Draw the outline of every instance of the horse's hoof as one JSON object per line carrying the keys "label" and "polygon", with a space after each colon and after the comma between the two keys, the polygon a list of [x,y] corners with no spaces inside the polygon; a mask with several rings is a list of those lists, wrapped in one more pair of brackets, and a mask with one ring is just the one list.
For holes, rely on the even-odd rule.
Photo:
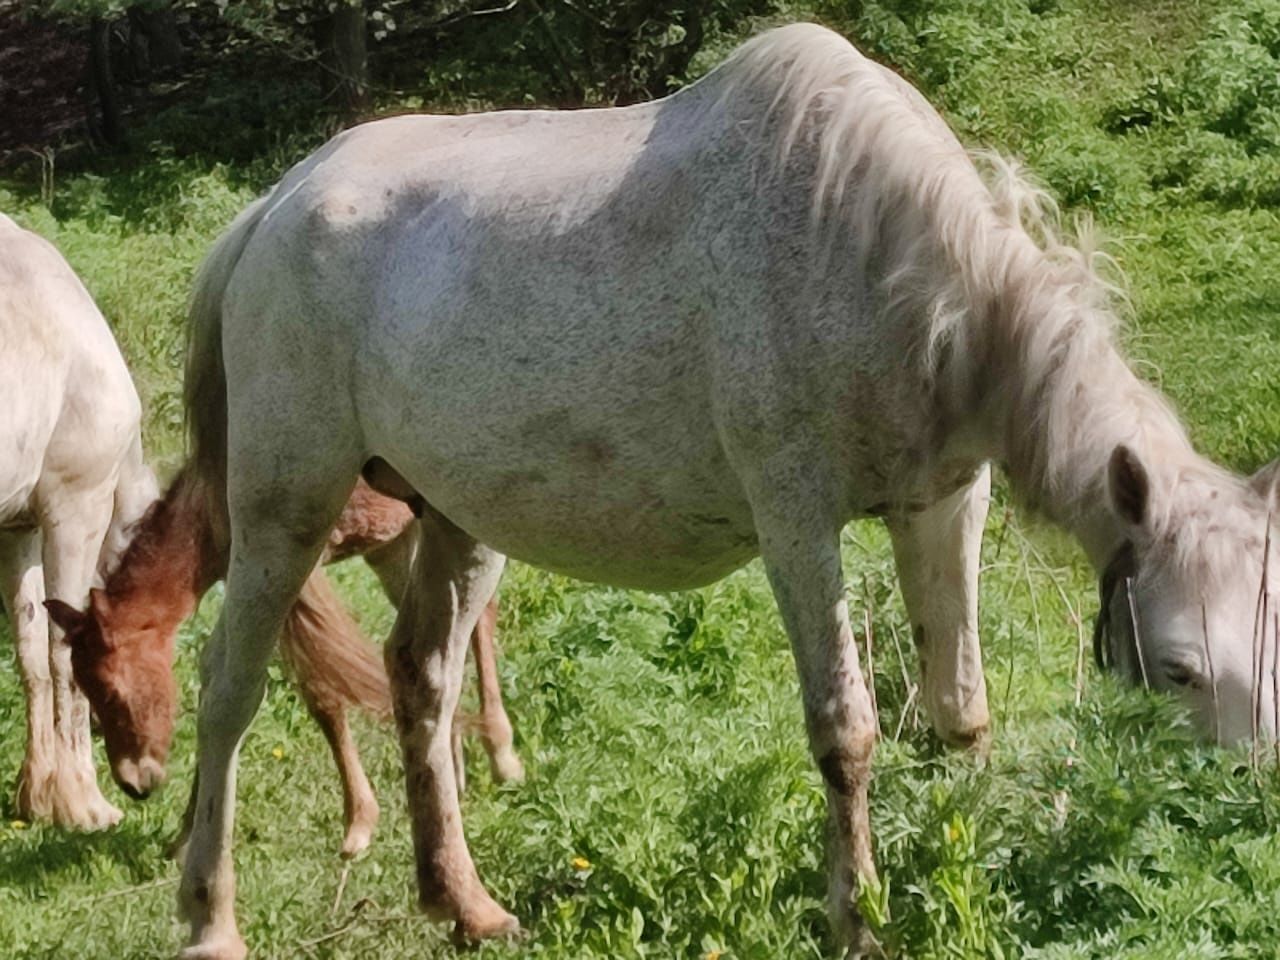
{"label": "horse's hoof", "polygon": [[124,816],[121,810],[100,796],[90,802],[88,830],[98,830],[107,829],[115,826],[121,822]]}
{"label": "horse's hoof", "polygon": [[245,960],[248,954],[247,946],[237,932],[201,936],[200,941],[183,948],[179,955],[179,960]]}
{"label": "horse's hoof", "polygon": [[346,833],[340,851],[340,856],[344,859],[353,859],[366,851],[371,845],[375,827],[375,823],[358,823],[350,825]]}
{"label": "horse's hoof", "polygon": [[487,940],[501,939],[515,941],[527,936],[516,918],[491,901],[482,911],[470,913],[457,921],[454,932],[454,940],[460,944],[472,944]]}
{"label": "horse's hoof", "polygon": [[66,829],[90,832],[105,830],[115,826],[123,819],[123,812],[100,796],[72,801],[61,799],[54,801],[52,818],[53,824]]}
{"label": "horse's hoof", "polygon": [[883,950],[874,937],[870,937],[868,942],[852,945],[848,949],[845,960],[884,960],[885,956]]}
{"label": "horse's hoof", "polygon": [[497,751],[491,758],[491,771],[494,781],[498,783],[520,783],[524,781],[525,773],[523,765],[518,755],[510,747]]}

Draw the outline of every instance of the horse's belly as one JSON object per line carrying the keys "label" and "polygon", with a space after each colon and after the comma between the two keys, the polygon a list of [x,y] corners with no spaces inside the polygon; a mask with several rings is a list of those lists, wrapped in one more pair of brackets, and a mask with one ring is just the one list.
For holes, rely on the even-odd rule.
{"label": "horse's belly", "polygon": [[501,527],[480,517],[469,527],[473,535],[513,558],[572,577],[624,587],[659,590],[692,588],[717,581],[753,558],[758,551],[754,530],[730,523],[728,518],[712,515],[681,516],[656,512],[650,515],[634,514],[625,518],[604,513],[588,515],[586,523],[564,524],[551,529],[536,521],[508,515]]}
{"label": "horse's belly", "polygon": [[5,392],[0,399],[8,403],[7,415],[0,422],[0,449],[7,451],[7,455],[0,458],[0,527],[25,526],[33,522],[35,490],[40,479],[50,436],[54,426],[56,407],[39,408],[29,401],[39,390],[19,390]]}
{"label": "horse's belly", "polygon": [[575,577],[620,586],[651,589],[678,589],[712,583],[751,559],[759,551],[750,509],[723,461],[701,462],[655,456],[651,462],[669,465],[667,470],[648,469],[634,460],[617,463],[617,468],[578,465],[572,452],[533,460],[512,456],[513,462],[497,469],[439,462],[424,465],[407,477],[433,507],[478,539],[513,558]]}

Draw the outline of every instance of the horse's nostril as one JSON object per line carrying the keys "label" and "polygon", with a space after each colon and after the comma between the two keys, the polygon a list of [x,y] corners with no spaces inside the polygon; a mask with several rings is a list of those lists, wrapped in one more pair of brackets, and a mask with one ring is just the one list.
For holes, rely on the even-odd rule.
{"label": "horse's nostril", "polygon": [[165,782],[166,772],[163,766],[153,759],[147,758],[142,761],[140,772],[147,791],[152,791],[158,788]]}
{"label": "horse's nostril", "polygon": [[166,775],[163,766],[150,758],[145,758],[141,761],[125,760],[116,765],[113,771],[117,782],[121,788],[132,800],[145,800],[156,788],[163,784]]}

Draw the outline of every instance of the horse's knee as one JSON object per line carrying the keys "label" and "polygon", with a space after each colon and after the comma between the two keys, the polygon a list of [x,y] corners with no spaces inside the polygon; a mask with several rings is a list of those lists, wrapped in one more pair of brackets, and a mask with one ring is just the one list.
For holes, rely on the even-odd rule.
{"label": "horse's knee", "polygon": [[825,781],[836,794],[842,797],[854,796],[867,785],[876,736],[876,725],[869,694],[864,684],[858,683],[845,691],[845,699],[832,711],[814,719],[815,727],[813,741],[816,761]]}
{"label": "horse's knee", "polygon": [[817,758],[817,764],[825,782],[838,795],[844,797],[854,796],[868,784],[875,739],[874,730],[869,732],[859,731],[843,738]]}
{"label": "horse's knee", "polygon": [[989,716],[980,646],[975,633],[970,630],[927,630],[917,623],[914,633],[919,655],[924,704],[935,732],[946,743],[967,748],[978,746],[986,740],[989,723]]}

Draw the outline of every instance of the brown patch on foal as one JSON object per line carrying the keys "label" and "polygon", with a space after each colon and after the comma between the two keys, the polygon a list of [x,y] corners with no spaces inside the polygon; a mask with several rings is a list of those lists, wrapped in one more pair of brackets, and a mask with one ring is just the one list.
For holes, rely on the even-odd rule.
{"label": "brown patch on foal", "polygon": [[220,558],[212,542],[204,493],[184,470],[161,499],[155,502],[133,528],[131,541],[101,588],[91,591],[88,611],[75,617],[60,614],[71,651],[74,678],[95,708],[116,780],[131,795],[146,795],[162,778],[177,712],[177,691],[172,671],[176,633],[181,623],[194,612],[200,597],[214,581]]}

